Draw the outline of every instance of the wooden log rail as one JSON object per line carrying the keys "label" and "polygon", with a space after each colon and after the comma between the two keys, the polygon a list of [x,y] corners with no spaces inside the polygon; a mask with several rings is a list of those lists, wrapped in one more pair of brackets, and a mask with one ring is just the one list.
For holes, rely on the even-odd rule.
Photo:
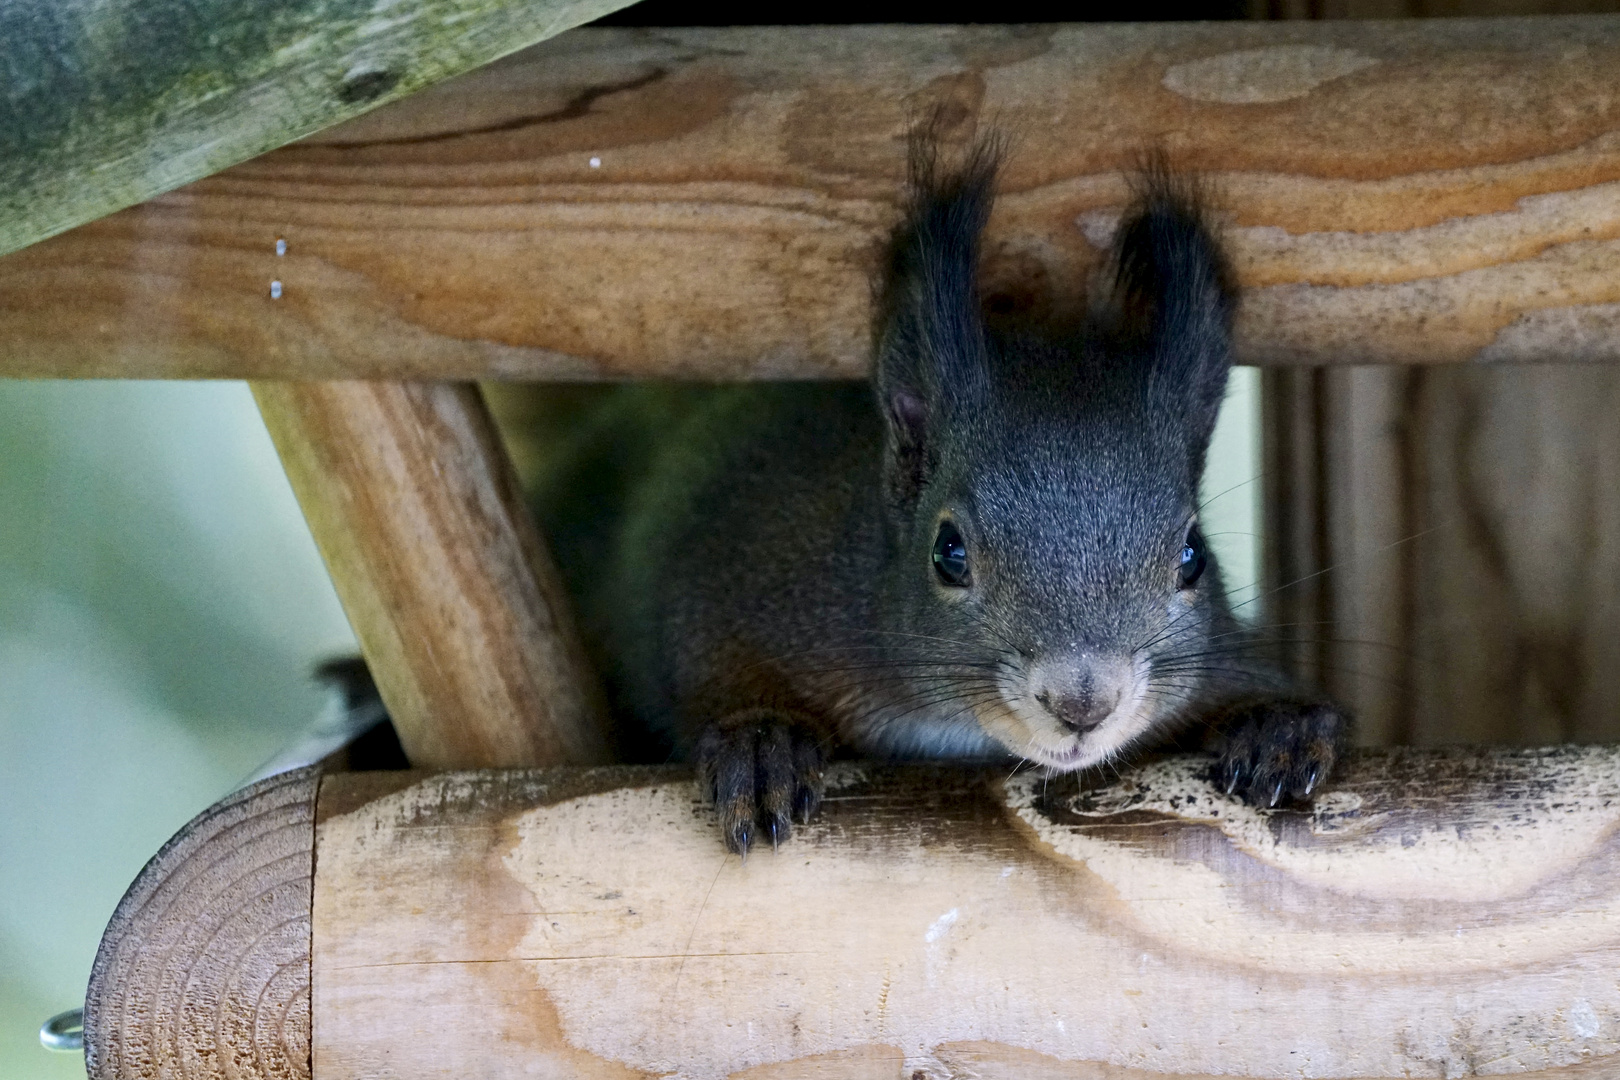
{"label": "wooden log rail", "polygon": [[1620,16],[1386,22],[576,31],[129,210],[0,259],[0,374],[55,376],[377,378],[851,377],[865,371],[874,244],[895,216],[907,123],[938,105],[958,142],[995,122],[1016,136],[987,250],[987,290],[1012,313],[1059,314],[1077,307],[1127,193],[1120,174],[1151,144],[1215,180],[1244,292],[1240,356],[1261,364],[1620,359]]}
{"label": "wooden log rail", "polygon": [[1310,810],[1254,811],[1203,781],[1204,759],[1169,757],[1096,789],[999,769],[835,767],[824,814],[777,853],[725,856],[709,810],[682,769],[623,768],[461,773],[286,774],[231,798],[191,823],[141,874],[110,925],[94,969],[85,1024],[92,1080],[153,1076],[260,1078],[581,1077],[1187,1080],[1209,1077],[1401,1077],[1483,1075],[1592,1080],[1620,1074],[1620,748],[1556,749],[1362,753]]}

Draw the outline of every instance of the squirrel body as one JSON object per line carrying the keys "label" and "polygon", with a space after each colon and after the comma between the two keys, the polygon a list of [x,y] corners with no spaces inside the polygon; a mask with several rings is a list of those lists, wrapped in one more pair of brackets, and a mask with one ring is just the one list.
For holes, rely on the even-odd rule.
{"label": "squirrel body", "polygon": [[1349,723],[1341,708],[1298,690],[1255,654],[1254,640],[1229,609],[1217,564],[1197,528],[1197,490],[1230,365],[1230,324],[1237,296],[1214,232],[1188,183],[1150,167],[1114,243],[1112,287],[1083,332],[1051,339],[990,328],[980,311],[976,277],[979,237],[990,209],[998,150],[983,143],[954,171],[940,169],[931,143],[913,145],[911,205],[889,244],[871,384],[759,384],[712,389],[621,389],[539,491],[536,505],[579,606],[588,643],[608,682],[629,758],[672,753],[696,760],[729,847],[745,853],[760,835],[779,843],[820,805],[823,760],[838,747],[881,758],[1022,758],[1059,773],[1120,761],[1134,751],[1189,737],[1217,751],[1216,782],[1254,803],[1307,798],[1331,769]]}

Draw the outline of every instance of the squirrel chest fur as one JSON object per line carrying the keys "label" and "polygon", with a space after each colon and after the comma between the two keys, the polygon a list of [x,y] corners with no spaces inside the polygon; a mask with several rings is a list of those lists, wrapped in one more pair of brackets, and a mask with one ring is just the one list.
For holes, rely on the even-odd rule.
{"label": "squirrel chest fur", "polygon": [[1253,639],[1233,615],[1197,522],[1199,478],[1229,371],[1234,293],[1219,245],[1187,185],[1160,169],[1147,170],[1111,253],[1112,288],[1083,333],[1055,339],[993,331],[981,316],[976,279],[979,238],[991,205],[996,153],[983,146],[948,173],[924,142],[913,150],[911,203],[889,246],[871,384],[749,385],[706,392],[625,389],[538,502],[623,727],[619,740],[647,757],[673,753],[696,760],[729,848],[744,852],[761,837],[777,844],[818,809],[823,760],[838,748],[878,758],[1020,758],[1057,773],[1094,767],[1171,740],[1203,742],[1217,753],[1215,779],[1229,791],[1261,805],[1308,797],[1333,766],[1348,720],[1334,704],[1297,691],[1257,656]]}

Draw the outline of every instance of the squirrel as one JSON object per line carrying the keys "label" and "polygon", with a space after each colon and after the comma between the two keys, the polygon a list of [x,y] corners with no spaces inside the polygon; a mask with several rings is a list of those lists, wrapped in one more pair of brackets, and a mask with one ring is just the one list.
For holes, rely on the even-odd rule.
{"label": "squirrel", "polygon": [[759,838],[778,845],[819,809],[825,760],[838,748],[874,758],[1020,758],[1057,774],[1090,769],[1166,743],[1201,744],[1215,752],[1214,782],[1256,806],[1310,798],[1340,755],[1351,718],[1334,702],[1299,689],[1256,655],[1255,640],[1233,614],[1197,520],[1199,482],[1229,373],[1236,286],[1196,183],[1154,162],[1135,180],[1136,199],[1113,239],[1106,296],[1080,331],[1045,336],[995,328],[980,307],[977,260],[1002,151],[997,139],[979,142],[955,169],[942,166],[935,141],[912,138],[909,204],[888,245],[877,307],[874,372],[869,384],[749,384],[715,390],[627,388],[618,392],[535,500],[624,730],[628,758],[657,756],[656,745],[695,762],[728,849],[745,855]]}

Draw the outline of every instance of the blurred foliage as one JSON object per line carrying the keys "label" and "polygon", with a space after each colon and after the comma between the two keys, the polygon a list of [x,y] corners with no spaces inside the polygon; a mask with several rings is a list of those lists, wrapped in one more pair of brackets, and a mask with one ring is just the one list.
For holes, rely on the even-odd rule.
{"label": "blurred foliage", "polygon": [[35,1035],[46,1016],[79,1005],[100,932],[121,894],[146,860],[184,821],[239,783],[313,721],[325,699],[306,677],[316,658],[354,649],[352,636],[245,385],[235,383],[0,382],[0,1076],[15,1080],[84,1074],[79,1056],[44,1052]]}

